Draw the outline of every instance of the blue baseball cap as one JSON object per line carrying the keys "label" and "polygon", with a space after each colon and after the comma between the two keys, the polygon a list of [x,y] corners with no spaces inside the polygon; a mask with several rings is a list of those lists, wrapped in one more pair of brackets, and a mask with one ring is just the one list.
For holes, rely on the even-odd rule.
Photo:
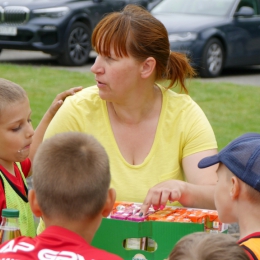
{"label": "blue baseball cap", "polygon": [[256,133],[246,133],[231,142],[216,155],[211,156],[203,159],[199,162],[198,167],[201,168],[205,168],[221,162],[235,175],[244,182],[256,190],[260,192],[260,134]]}

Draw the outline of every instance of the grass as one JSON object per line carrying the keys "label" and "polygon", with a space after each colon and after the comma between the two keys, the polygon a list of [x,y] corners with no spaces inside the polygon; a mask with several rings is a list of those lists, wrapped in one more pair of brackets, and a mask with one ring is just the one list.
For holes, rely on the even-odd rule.
{"label": "grass", "polygon": [[[201,106],[208,118],[214,130],[220,150],[229,142],[238,136],[246,132],[259,132],[260,115],[259,110],[260,88],[249,86],[240,86],[228,83],[208,83],[196,79],[187,82],[189,93],[194,100]],[[1,77],[11,80],[22,86],[27,92],[30,100],[31,106],[33,112],[32,117],[34,127],[36,127],[44,113],[54,99],[55,95],[66,89],[76,86],[81,86],[86,87],[95,84],[94,76],[90,73],[71,72],[66,70],[59,70],[46,67],[19,66],[13,65],[6,65],[0,64]]]}

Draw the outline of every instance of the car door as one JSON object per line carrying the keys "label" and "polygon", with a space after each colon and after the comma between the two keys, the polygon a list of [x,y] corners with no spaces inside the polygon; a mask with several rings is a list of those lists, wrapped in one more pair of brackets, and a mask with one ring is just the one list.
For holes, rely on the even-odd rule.
{"label": "car door", "polygon": [[236,47],[237,53],[239,52],[241,58],[237,62],[243,65],[260,64],[260,0],[241,0],[238,5],[237,11],[243,6],[250,7],[254,9],[254,15],[247,17],[238,17],[234,18],[234,25],[238,31],[242,36],[241,40],[236,43]]}

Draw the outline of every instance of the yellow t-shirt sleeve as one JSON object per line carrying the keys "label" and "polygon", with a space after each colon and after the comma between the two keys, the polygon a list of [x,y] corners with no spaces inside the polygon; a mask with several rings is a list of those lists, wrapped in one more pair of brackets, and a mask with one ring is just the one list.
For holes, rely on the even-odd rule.
{"label": "yellow t-shirt sleeve", "polygon": [[185,129],[184,134],[183,157],[185,157],[198,152],[207,150],[217,148],[217,144],[214,132],[206,116],[200,107],[193,101],[192,101],[185,114],[185,123],[184,127]]}

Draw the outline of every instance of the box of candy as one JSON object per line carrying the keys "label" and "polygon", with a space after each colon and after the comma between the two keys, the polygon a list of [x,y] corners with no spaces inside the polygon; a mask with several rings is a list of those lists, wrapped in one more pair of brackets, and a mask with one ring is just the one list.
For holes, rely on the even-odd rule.
{"label": "box of candy", "polygon": [[140,204],[129,202],[116,202],[112,211],[109,217],[103,219],[101,225],[96,234],[93,240],[92,245],[116,254],[127,260],[160,260],[167,259],[169,254],[174,246],[181,237],[194,232],[226,232],[228,225],[222,224],[218,219],[217,211],[210,210],[173,207],[166,207],[160,210],[149,209],[148,213],[144,216],[139,216]]}

